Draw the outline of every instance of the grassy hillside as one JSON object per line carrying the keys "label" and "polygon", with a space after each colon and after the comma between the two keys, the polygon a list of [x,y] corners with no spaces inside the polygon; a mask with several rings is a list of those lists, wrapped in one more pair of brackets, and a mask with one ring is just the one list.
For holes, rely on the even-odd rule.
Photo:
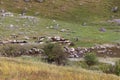
{"label": "grassy hillside", "polygon": [[120,1],[118,0],[46,0],[42,3],[35,2],[35,0],[33,0],[30,2],[24,2],[24,0],[12,1],[14,0],[1,0],[1,3],[0,8],[5,9],[9,11],[20,13],[21,13],[21,11],[25,9],[25,6],[27,10],[27,14],[34,15],[37,13],[39,17],[40,16],[48,18],[57,19],[68,21],[75,22],[89,22],[94,21],[98,20],[97,21],[109,19],[112,17],[110,16],[115,16],[115,18],[120,18],[120,10],[116,13],[111,12],[112,7],[118,6],[119,8],[120,6]]}
{"label": "grassy hillside", "polygon": [[[13,16],[0,16],[0,44],[2,44],[2,42],[6,43],[7,41],[14,40],[26,40],[28,43],[33,44],[38,40],[37,37],[50,37],[59,36],[63,38],[68,39],[76,44],[75,45],[74,47],[81,47],[81,46],[85,47],[94,46],[95,44],[114,43],[119,43],[120,41],[120,27],[118,24],[105,22],[107,21],[106,20],[112,19],[114,15],[114,18],[120,18],[120,0],[45,0],[44,2],[40,3],[39,3],[34,0],[29,1],[31,2],[24,2],[24,0],[0,0],[0,9],[1,9],[12,12]],[[81,69],[82,68],[70,67],[64,66],[64,67],[47,64],[40,61],[33,60],[34,58],[29,59],[28,60],[26,56],[23,60],[23,58],[6,58],[0,57],[0,80],[120,80],[120,77],[113,75],[109,74],[105,74],[101,72],[92,71]],[[28,16],[26,17],[28,18],[23,18],[27,16],[22,16],[18,15],[20,13],[25,10],[26,14],[32,16]],[[115,13],[111,11],[111,9],[116,6],[118,6],[119,10]],[[101,27],[105,29],[105,31],[100,31]],[[46,38],[43,42],[48,42]],[[14,36],[18,36],[16,38],[12,37]],[[38,58],[36,57],[35,57],[36,60]],[[2,14],[1,12],[0,15]]]}
{"label": "grassy hillside", "polygon": [[[115,13],[112,12],[111,9],[116,6],[120,7],[120,1],[118,0],[46,0],[42,3],[35,2],[35,0],[33,0],[30,2],[24,2],[24,0],[13,1],[11,0],[1,0],[0,8],[11,12],[20,13],[25,9],[27,9],[27,14],[30,15],[34,15],[37,13],[36,17],[39,17],[37,22],[35,23],[34,24],[33,20],[21,19],[18,18],[18,15],[13,17],[0,18],[0,20],[2,24],[0,28],[1,41],[4,37],[4,39],[9,39],[11,34],[15,34],[24,33],[23,35],[20,35],[20,38],[24,38],[26,36],[30,37],[35,36],[59,36],[64,37],[71,40],[77,44],[77,46],[91,46],[95,44],[112,43],[120,42],[120,38],[116,36],[120,36],[119,29],[120,31],[120,27],[117,25],[110,24],[103,22],[106,20],[111,19],[112,16],[114,16],[114,18],[120,18],[120,9]],[[50,26],[54,27],[56,25],[54,24],[58,24],[60,25],[58,30],[50,29],[45,28]],[[9,26],[12,24],[19,27],[17,28],[16,26],[14,29],[10,29]],[[105,28],[106,30],[107,31],[103,33],[98,30],[101,28]],[[69,31],[66,32],[60,32],[61,29],[65,29]],[[77,42],[76,43],[74,39],[77,37],[79,38],[79,41]],[[88,23],[87,24],[86,26],[80,25],[84,22]],[[58,22],[54,23],[52,20],[54,19],[58,20],[56,21]],[[47,18],[51,18],[53,19],[49,19]]]}
{"label": "grassy hillside", "polygon": [[[95,44],[112,43],[116,43],[120,41],[120,37],[116,37],[119,36],[120,36],[120,33],[115,31],[120,30],[119,26],[115,25],[107,24],[106,26],[106,23],[101,23],[105,25],[99,25],[83,26],[80,24],[66,22],[57,20],[56,23],[52,22],[54,21],[50,19],[38,18],[30,20],[28,19],[24,19],[20,18],[17,14],[13,14],[16,16],[12,17],[6,17],[1,19],[0,35],[0,40],[6,40],[15,39],[10,37],[12,36],[10,35],[18,35],[17,39],[25,39],[26,36],[30,38],[28,41],[32,41],[32,37],[47,36],[59,36],[63,37],[67,39],[69,39],[74,42],[77,46],[91,46]],[[57,24],[59,24],[58,30],[50,28],[51,26],[53,27]],[[106,30],[106,32],[103,32],[99,31],[100,27],[101,29],[103,26]],[[61,32],[61,28],[62,29],[68,30],[64,32]],[[79,38],[79,41],[75,41],[75,38]],[[35,19],[35,23],[33,22]],[[14,26],[11,26],[12,25]]]}
{"label": "grassy hillside", "polygon": [[77,69],[68,67],[60,67],[56,66],[43,63],[39,62],[30,61],[18,59],[4,58],[0,58],[0,80],[120,80],[120,77],[119,77],[112,75],[101,73],[91,71],[87,71],[80,68]]}

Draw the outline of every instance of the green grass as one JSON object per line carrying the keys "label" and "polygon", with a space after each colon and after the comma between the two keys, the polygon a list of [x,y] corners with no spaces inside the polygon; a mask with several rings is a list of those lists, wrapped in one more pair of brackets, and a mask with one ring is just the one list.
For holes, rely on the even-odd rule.
{"label": "green grass", "polygon": [[[37,18],[37,22],[35,24],[31,24],[34,22],[27,20],[29,19],[21,19],[15,16],[13,17],[7,17],[1,20],[2,25],[0,25],[0,30],[1,40],[11,39],[10,36],[12,34],[17,34],[17,35],[22,32],[24,34],[20,35],[19,35],[18,39],[24,39],[25,36],[33,37],[34,36],[59,36],[69,39],[74,42],[75,42],[76,46],[93,46],[95,44],[111,43],[115,43],[120,42],[120,37],[119,39],[120,33],[118,32],[113,31],[115,30],[119,30],[120,28],[119,26],[115,25],[111,25],[107,23],[100,23],[92,24],[90,23],[85,26],[83,26],[79,23],[73,23],[62,21],[56,20],[56,23],[52,22],[54,21],[50,19],[41,18]],[[60,25],[58,29],[59,30],[51,29],[47,29],[46,27],[54,26],[57,22]],[[13,28],[15,29],[11,29],[10,27],[7,27],[11,24],[12,24],[18,27]],[[103,26],[106,30],[106,32],[100,32],[99,29],[102,28]],[[60,32],[61,29],[70,29],[66,32]],[[74,38],[78,37],[79,39],[80,40],[76,42],[74,39]],[[24,26],[23,25],[23,24],[28,24]],[[15,21],[18,20],[19,20],[19,22]]]}
{"label": "green grass", "polygon": [[[27,36],[58,36],[56,35],[67,38],[74,42],[75,42],[76,46],[92,46],[95,44],[112,43],[116,43],[120,42],[120,37],[119,39],[120,33],[120,32],[115,32],[116,30],[120,30],[120,28],[118,25],[114,24],[106,23],[106,20],[111,19],[112,19],[111,16],[115,16],[115,18],[119,18],[120,16],[120,11],[119,11],[116,13],[111,12],[111,8],[115,6],[116,6],[120,7],[120,1],[118,0],[75,0],[51,0],[53,1],[46,0],[46,1],[42,3],[38,3],[34,1],[27,3],[23,2],[22,0],[18,2],[11,1],[7,0],[0,0],[4,3],[0,5],[1,9],[5,9],[12,12],[19,13],[26,7],[28,8],[27,14],[30,15],[34,15],[36,11],[37,12],[41,14],[35,17],[39,17],[38,20],[38,22],[34,24],[32,24],[33,22],[26,19],[20,19],[15,16],[16,17],[8,17],[2,20],[1,18],[0,23],[1,21],[2,25],[0,25],[0,30],[1,40],[4,39],[8,38],[9,40],[11,34],[18,34],[22,32],[25,34],[21,35],[20,36],[18,39],[25,39],[22,37]],[[57,20],[57,23],[60,24],[59,31],[58,30],[50,29],[46,29],[46,27],[49,27],[54,25],[53,20],[52,22],[53,19]],[[11,25],[10,24],[18,25],[19,27],[14,29],[14,30],[9,29],[7,26]],[[107,29],[107,31],[103,33],[99,31],[99,27],[100,28],[103,27]],[[69,32],[60,32],[61,29],[69,29]],[[78,37],[79,39],[78,43],[77,41],[76,43],[74,39],[75,38]],[[87,24],[86,26],[82,26],[83,22],[86,22]],[[22,26],[24,25],[22,24],[30,24],[28,25]],[[19,20],[19,22],[15,21],[18,20]]]}
{"label": "green grass", "polygon": [[39,13],[38,17],[39,16],[46,18],[57,19],[71,22],[75,22],[80,23],[84,22],[99,21],[104,20],[111,19],[111,16],[115,16],[115,18],[120,18],[120,11],[119,11],[116,13],[111,12],[112,7],[118,6],[119,8],[120,6],[120,1],[118,0],[74,0],[76,1],[72,0],[50,0],[52,1],[46,0],[46,1],[42,3],[38,3],[34,1],[26,3],[22,0],[17,2],[13,1],[6,0],[2,0],[0,1],[4,3],[0,5],[0,7],[3,9],[5,9],[12,12],[21,13],[21,12],[25,7],[28,8],[27,13],[27,14],[32,15],[33,15],[37,12]]}

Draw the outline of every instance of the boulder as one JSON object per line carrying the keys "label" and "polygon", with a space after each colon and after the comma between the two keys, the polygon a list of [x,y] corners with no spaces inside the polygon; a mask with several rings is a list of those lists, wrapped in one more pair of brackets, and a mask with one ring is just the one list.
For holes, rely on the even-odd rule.
{"label": "boulder", "polygon": [[111,11],[115,13],[118,12],[118,6],[114,6],[116,7],[113,7]]}
{"label": "boulder", "polygon": [[99,31],[104,32],[106,32],[106,29],[104,28],[100,28]]}

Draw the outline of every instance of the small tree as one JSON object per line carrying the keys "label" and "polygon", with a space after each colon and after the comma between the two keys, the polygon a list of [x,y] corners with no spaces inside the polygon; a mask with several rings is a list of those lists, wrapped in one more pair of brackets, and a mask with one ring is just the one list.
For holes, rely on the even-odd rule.
{"label": "small tree", "polygon": [[96,55],[93,53],[89,53],[85,54],[85,57],[84,58],[86,63],[90,66],[94,65],[94,64],[98,63],[98,59]]}
{"label": "small tree", "polygon": [[55,62],[55,63],[59,65],[64,64],[65,64],[65,62],[67,58],[67,53],[65,53],[63,49],[59,44],[54,44],[50,43],[46,45],[45,44],[44,50],[43,48],[45,55],[48,57],[46,58],[49,63]]}

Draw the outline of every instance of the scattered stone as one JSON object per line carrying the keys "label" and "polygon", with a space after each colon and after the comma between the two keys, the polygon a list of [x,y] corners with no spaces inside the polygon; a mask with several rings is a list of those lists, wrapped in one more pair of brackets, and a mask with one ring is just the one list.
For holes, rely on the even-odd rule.
{"label": "scattered stone", "polygon": [[15,15],[13,13],[9,12],[5,12],[0,15],[3,17],[7,17],[5,16],[13,17]]}

